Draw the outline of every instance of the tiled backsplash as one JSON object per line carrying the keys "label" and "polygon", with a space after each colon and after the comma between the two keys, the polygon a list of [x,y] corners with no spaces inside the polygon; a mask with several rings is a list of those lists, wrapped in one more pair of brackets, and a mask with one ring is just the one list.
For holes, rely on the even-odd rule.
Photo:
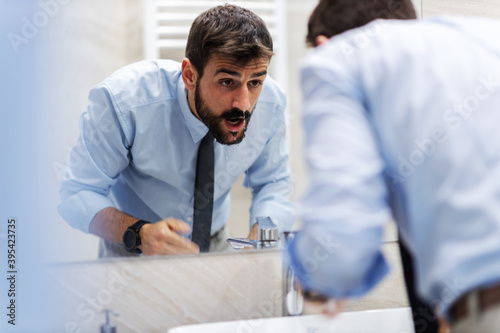
{"label": "tiled backsplash", "polygon": [[74,327],[70,332],[99,332],[99,325],[104,322],[104,315],[99,312],[105,307],[119,312],[119,316],[111,318],[119,333],[130,332],[164,332],[168,329],[180,325],[252,318],[262,318],[280,316],[282,312],[281,300],[282,260],[280,251],[265,251],[261,252],[242,252],[227,254],[212,254],[197,256],[153,257],[87,262],[88,263],[54,265],[50,269],[52,285],[49,286],[51,294],[58,298],[62,308],[54,309],[58,319],[52,325],[54,332],[64,332],[66,327]]}
{"label": "tiled backsplash", "polygon": [[[120,316],[112,318],[119,332],[163,332],[172,327],[190,324],[274,317],[282,315],[282,257],[280,251],[243,252],[211,254],[199,256],[153,257],[86,262],[77,264],[60,264],[51,266],[49,292],[58,300],[61,307],[53,310],[57,318],[51,327],[56,332],[62,331],[80,332],[97,332],[104,319],[101,309],[108,308],[118,311]],[[399,261],[398,243],[386,243],[384,247],[384,253],[393,269],[384,282],[363,299],[349,302],[346,311],[353,311],[408,306]]]}

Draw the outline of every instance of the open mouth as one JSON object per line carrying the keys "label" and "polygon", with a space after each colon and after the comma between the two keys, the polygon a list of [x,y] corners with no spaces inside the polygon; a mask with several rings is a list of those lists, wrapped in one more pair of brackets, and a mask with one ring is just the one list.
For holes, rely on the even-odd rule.
{"label": "open mouth", "polygon": [[236,118],[226,118],[225,121],[227,127],[230,132],[239,132],[243,127],[245,123],[245,118],[243,117],[240,117]]}

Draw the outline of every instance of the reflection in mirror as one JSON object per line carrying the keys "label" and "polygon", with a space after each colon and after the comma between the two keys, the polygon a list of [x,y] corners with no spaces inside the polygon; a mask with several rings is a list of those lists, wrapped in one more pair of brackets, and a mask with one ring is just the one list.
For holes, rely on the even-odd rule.
{"label": "reflection in mirror", "polygon": [[[146,37],[142,44],[136,30],[128,27],[142,27],[145,37],[150,34],[186,36],[186,29],[181,29],[182,25],[193,20],[204,8],[194,3],[184,7],[188,2],[165,2],[155,6],[160,24],[148,32],[148,20],[141,20],[136,14],[140,9],[147,15],[153,2],[114,1],[113,5],[103,7],[95,1],[85,1],[77,4],[68,4],[54,20],[59,29],[48,29],[44,36],[54,47],[67,51],[56,55],[64,59],[48,59],[52,54],[44,53],[55,72],[63,76],[72,71],[72,76],[86,82],[72,81],[66,77],[54,81],[54,86],[69,81],[76,91],[82,90],[78,109],[73,111],[72,125],[83,110],[79,128],[74,125],[63,134],[72,137],[52,167],[57,168],[62,200],[57,212],[75,229],[99,235],[99,257],[147,254],[194,253],[207,251],[209,247],[221,250],[228,248],[229,231],[224,226],[229,218],[229,193],[233,184],[245,173],[247,185],[253,193],[250,218],[237,223],[247,226],[245,237],[256,238],[256,228],[249,229],[260,215],[271,216],[282,231],[292,229],[293,217],[289,196],[291,186],[285,128],[285,97],[269,78],[263,86],[267,72],[280,79],[279,60],[273,67],[267,68],[272,46],[264,24],[250,13],[228,7],[215,15],[234,15],[225,13],[230,10],[254,25],[262,44],[245,46],[251,51],[258,50],[249,59],[256,58],[255,67],[225,57],[211,58],[205,64],[200,50],[204,50],[195,39],[188,51],[192,56],[182,64],[184,76],[180,76],[180,59],[157,52],[156,57],[172,59],[178,63],[166,61],[134,64],[117,72],[102,85],[92,88],[116,70],[141,58],[148,52]],[[254,8],[264,11],[277,46],[283,33],[278,32],[284,7],[272,0]],[[230,42],[238,39],[241,32],[229,22],[212,33],[214,41],[206,46],[217,45],[222,30]],[[48,258],[70,256],[69,247],[60,243],[45,250]],[[73,98],[70,103],[58,100],[50,100],[56,111],[76,108]],[[81,68],[82,58],[73,45],[87,45],[85,58],[97,59]],[[161,40],[157,50],[178,52],[180,48],[169,40]],[[101,47],[108,43],[121,49],[103,54]],[[241,44],[236,49],[235,59],[241,59],[247,53]],[[95,258],[95,249],[80,252],[83,259]],[[260,93],[270,101],[257,105],[258,112],[253,113]],[[82,236],[64,226],[61,231],[67,231],[62,240],[69,239],[68,235]],[[208,215],[208,228],[197,228],[197,220],[206,221]],[[206,137],[206,128],[200,121],[209,127],[211,139]],[[281,57],[285,54],[284,48],[277,48]],[[81,24],[95,29],[80,30]],[[67,68],[56,69],[62,62]],[[103,17],[95,13],[98,6]],[[164,82],[156,80],[162,74]],[[84,97],[90,89],[88,101]],[[182,13],[183,8],[192,13]],[[206,177],[199,169],[206,170]],[[58,139],[50,138],[52,144]],[[221,49],[215,52],[229,52]],[[123,238],[125,247],[120,244]]]}
{"label": "reflection in mirror", "polygon": [[[95,0],[85,0],[61,5],[58,12],[40,34],[40,45],[51,45],[41,49],[39,61],[50,80],[41,85],[40,100],[47,108],[48,117],[44,119],[45,127],[54,130],[49,132],[43,143],[51,148],[45,159],[50,169],[46,170],[47,177],[40,184],[50,190],[45,200],[47,212],[44,218],[47,222],[41,254],[46,262],[59,262],[93,260],[98,257],[98,237],[76,230],[63,221],[56,208],[60,200],[58,192],[60,183],[68,179],[68,166],[85,158],[80,150],[74,155],[69,154],[78,139],[80,116],[89,105],[89,91],[119,68],[149,58],[171,59],[180,63],[184,57],[185,40],[190,23],[203,8],[189,6],[189,1],[168,1],[165,6],[151,7],[152,1],[126,0],[115,0],[103,2]],[[251,8],[266,21],[275,44],[274,56],[267,71],[287,93],[286,121],[290,151],[290,161],[293,178],[292,201],[296,200],[304,190],[306,182],[305,169],[301,156],[302,132],[300,120],[300,100],[298,69],[301,59],[310,51],[304,41],[308,16],[316,5],[315,1],[284,0],[280,1],[263,1]],[[216,216],[221,220],[227,221],[228,226],[220,236],[223,240],[230,237],[245,238],[249,236],[249,226],[258,216],[250,216],[249,208],[252,202],[252,192],[243,186],[244,170],[227,163],[230,183],[236,182],[235,186],[227,186],[216,191],[230,191],[232,199],[229,216]],[[144,146],[149,147],[151,156],[161,153],[161,149],[177,149],[176,145],[169,146],[168,139],[163,145],[159,143],[163,133],[158,129],[151,132],[150,141],[143,141]],[[105,133],[118,124],[124,128],[117,140],[130,144],[133,134],[126,131],[128,125],[119,121],[103,118],[99,120]],[[112,191],[113,199],[117,198],[133,185],[119,180],[115,182],[121,186],[120,191]],[[161,214],[153,210],[141,217],[159,221]],[[94,90],[90,97],[101,97],[97,103],[105,103],[104,91]],[[134,154],[135,162],[148,158],[146,148],[139,154]],[[176,216],[192,226],[191,214],[180,214]],[[396,239],[396,234],[392,227],[388,227],[387,240]],[[133,171],[143,176],[154,171],[137,169]],[[231,157],[237,146],[229,146],[226,157]],[[259,140],[246,140],[238,146],[251,145]],[[141,197],[128,197],[127,200],[141,203]],[[143,19],[152,17],[156,9],[158,21]],[[251,124],[256,126],[263,119],[253,118]],[[258,177],[249,178],[250,184],[259,182]],[[194,167],[188,170],[183,164],[182,172],[194,172]],[[417,10],[421,13],[421,3],[415,0]],[[118,148],[109,146],[104,155]],[[161,210],[164,204],[158,201],[156,210]],[[83,225],[89,222],[82,219],[76,224]],[[286,223],[275,217],[277,225]],[[113,178],[114,174],[105,173],[104,177]],[[79,198],[81,204],[91,198]],[[99,132],[94,132],[93,138],[99,138]],[[263,130],[258,135],[270,135]],[[298,228],[299,224],[296,220],[293,228]],[[190,159],[196,158],[192,150]],[[92,159],[89,164],[100,162]],[[124,209],[127,214],[135,213]],[[144,131],[152,131],[144,127]]]}

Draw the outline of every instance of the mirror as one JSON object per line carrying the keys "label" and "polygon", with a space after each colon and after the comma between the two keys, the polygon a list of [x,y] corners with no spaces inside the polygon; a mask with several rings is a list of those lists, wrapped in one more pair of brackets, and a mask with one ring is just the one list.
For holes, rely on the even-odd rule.
{"label": "mirror", "polygon": [[[147,26],[144,22],[146,1],[136,0],[112,0],[108,1],[84,0],[58,3],[58,8],[53,8],[47,24],[40,28],[40,34],[36,41],[39,51],[37,59],[41,79],[38,99],[47,109],[41,121],[46,132],[43,143],[45,147],[50,147],[44,157],[40,186],[47,190],[43,200],[44,211],[43,222],[45,224],[41,256],[45,262],[59,262],[96,260],[98,238],[72,229],[60,217],[56,209],[59,202],[59,182],[65,175],[67,154],[76,141],[79,131],[79,116],[87,105],[88,94],[91,88],[101,82],[114,71],[123,66],[143,59],[145,46],[148,42]],[[285,16],[288,23],[286,34],[282,34],[280,42],[285,51],[277,50],[270,69],[271,76],[279,76],[283,87],[288,93],[288,128],[291,151],[291,166],[295,181],[292,200],[298,199],[306,184],[306,174],[301,155],[302,133],[300,118],[300,97],[298,69],[301,60],[310,50],[305,46],[306,22],[317,1],[286,0]],[[249,208],[251,195],[248,189],[243,188],[241,178],[231,191],[232,201],[229,224],[233,237],[246,237],[248,233]],[[180,61],[183,57],[183,48],[174,48],[161,50],[161,57]],[[396,235],[393,227],[389,227],[387,240],[394,240]],[[422,13],[421,0],[414,0],[417,10]],[[285,63],[286,68],[280,68]]]}

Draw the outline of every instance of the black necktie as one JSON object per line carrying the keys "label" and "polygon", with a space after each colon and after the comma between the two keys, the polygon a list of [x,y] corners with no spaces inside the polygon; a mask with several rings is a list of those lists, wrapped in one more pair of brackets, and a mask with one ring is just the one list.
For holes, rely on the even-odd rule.
{"label": "black necktie", "polygon": [[210,245],[210,239],[214,194],[214,137],[208,132],[201,142],[199,147],[197,159],[194,199],[194,211],[193,222],[192,241],[199,245],[201,252],[208,252]]}

